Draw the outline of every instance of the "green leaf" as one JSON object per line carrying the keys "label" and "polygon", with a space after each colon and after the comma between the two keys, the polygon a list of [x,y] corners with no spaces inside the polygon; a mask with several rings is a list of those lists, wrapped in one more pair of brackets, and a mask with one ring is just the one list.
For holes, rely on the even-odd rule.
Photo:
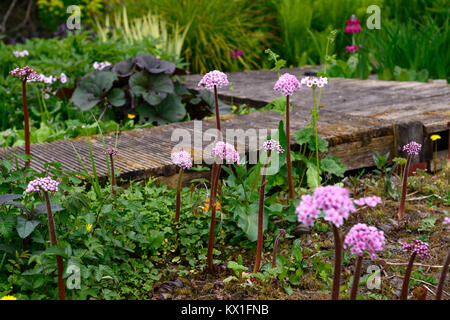
{"label": "green leaf", "polygon": [[327,155],[327,157],[321,160],[320,163],[320,167],[322,171],[328,172],[335,175],[339,177],[344,177],[344,175],[346,171],[346,165],[341,162],[340,162],[339,158],[336,157],[331,155]]}
{"label": "green leaf", "polygon": [[88,74],[81,79],[79,84],[75,90],[71,98],[71,102],[75,104],[81,111],[86,111],[92,108],[100,102],[105,96],[112,87],[115,80],[117,80],[117,76],[114,72],[104,71],[94,72]]}
{"label": "green leaf", "polygon": [[15,224],[16,219],[11,215],[6,216],[4,215],[0,215],[0,235],[6,238],[8,238],[10,237]]}
{"label": "green leaf", "polygon": [[320,176],[318,176],[317,169],[317,168],[313,163],[309,162],[307,164],[307,169],[306,173],[307,179],[307,183],[309,188],[313,189],[319,186],[320,184]]}
{"label": "green leaf", "polygon": [[162,74],[152,75],[147,72],[144,71],[137,73],[130,77],[129,84],[131,88],[137,97],[142,97],[145,101],[151,105],[158,105],[162,100],[166,98],[168,93],[174,93],[174,86],[172,81],[169,76]]}
{"label": "green leaf", "polygon": [[28,220],[23,216],[18,216],[17,218],[17,222],[16,229],[20,238],[24,239],[25,238],[31,234],[40,222],[39,220]]}
{"label": "green leaf", "polygon": [[9,204],[7,203],[13,200],[23,197],[23,195],[21,194],[2,194],[4,195],[0,195],[0,204],[6,204],[4,203]]}
{"label": "green leaf", "polygon": [[110,104],[111,103],[113,106],[118,107],[123,106],[126,102],[125,94],[124,91],[118,88],[114,88],[106,96]]}
{"label": "green leaf", "polygon": [[[258,201],[251,203],[249,207],[240,207],[240,206],[236,208],[237,212],[236,212],[239,218],[238,222],[238,226],[244,231],[250,241],[256,241],[258,236],[258,219],[259,205]],[[267,229],[268,223],[268,215],[265,209],[264,211],[263,224],[263,233]]]}

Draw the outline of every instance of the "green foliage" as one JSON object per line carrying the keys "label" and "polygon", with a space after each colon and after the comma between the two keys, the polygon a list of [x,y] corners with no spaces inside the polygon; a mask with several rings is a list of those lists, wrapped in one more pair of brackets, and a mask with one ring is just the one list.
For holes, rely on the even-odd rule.
{"label": "green foliage", "polygon": [[263,52],[262,44],[267,35],[256,31],[268,25],[267,17],[258,13],[258,4],[244,0],[235,1],[207,0],[190,1],[186,0],[159,0],[151,2],[152,12],[159,14],[171,25],[177,24],[182,28],[190,27],[185,37],[182,52],[182,56],[189,65],[189,70],[196,73],[204,73],[215,69],[225,71],[233,68],[233,60],[230,56],[230,51],[235,48],[241,49],[245,55],[238,58],[240,65],[246,68],[256,67]]}

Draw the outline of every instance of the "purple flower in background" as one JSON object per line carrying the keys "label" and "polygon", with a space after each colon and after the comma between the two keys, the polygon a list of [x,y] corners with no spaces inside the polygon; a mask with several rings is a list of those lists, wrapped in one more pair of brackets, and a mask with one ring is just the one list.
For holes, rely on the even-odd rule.
{"label": "purple flower in background", "polygon": [[239,158],[239,153],[235,150],[234,146],[228,143],[222,142],[224,141],[218,141],[212,150],[212,154],[220,157],[221,159],[226,160],[227,163],[234,163],[239,164],[240,159]]}
{"label": "purple flower in background", "polygon": [[198,83],[198,87],[202,87],[207,89],[210,90],[214,89],[214,85],[218,88],[229,85],[228,79],[226,74],[217,70],[213,70],[215,71],[211,71],[204,75],[200,82]]}
{"label": "purple flower in background", "polygon": [[382,251],[385,240],[383,231],[381,231],[374,227],[359,223],[353,226],[348,233],[345,239],[344,244],[344,248],[350,248],[351,253],[363,257],[364,251],[368,252],[373,261],[376,257],[376,251]]}
{"label": "purple flower in background", "polygon": [[309,76],[301,79],[301,83],[302,85],[306,85],[307,87],[312,88],[318,87],[321,88],[328,84],[328,78],[326,77],[309,77]]}
{"label": "purple flower in background", "polygon": [[350,212],[355,212],[356,210],[351,199],[350,199],[348,190],[344,188],[336,186],[327,186],[325,187],[317,187],[313,195],[312,196],[306,195],[302,196],[300,204],[296,209],[296,213],[298,214],[298,221],[301,222],[307,226],[311,226],[314,224],[314,220],[318,218],[321,211],[325,214],[324,219],[332,223],[337,227],[339,227],[343,224],[344,220],[348,218]]}
{"label": "purple flower in background", "polygon": [[415,241],[414,239],[414,243],[401,243],[402,249],[406,251],[407,250],[413,253],[415,253],[421,258],[429,258],[430,256],[430,251],[429,244],[420,240],[416,239]]}
{"label": "purple flower in background", "polygon": [[445,217],[443,223],[443,225],[449,225],[447,229],[449,229],[450,231],[450,217]]}
{"label": "purple flower in background", "polygon": [[13,51],[14,56],[17,57],[24,57],[29,55],[29,52],[26,50],[22,50],[24,51]]}
{"label": "purple flower in background", "polygon": [[243,55],[243,51],[240,49],[235,48],[230,51],[230,57],[233,58],[237,58]]}
{"label": "purple flower in background", "polygon": [[352,15],[351,19],[350,19],[346,21],[347,25],[345,29],[345,32],[349,34],[358,33],[360,33],[362,29],[361,30],[360,20],[356,19],[356,15]]}
{"label": "purple flower in background", "polygon": [[172,152],[171,155],[171,159],[173,163],[184,169],[189,169],[192,167],[193,163],[192,157],[191,157],[190,153],[189,153],[185,151],[181,151],[177,152]]}
{"label": "purple flower in background", "polygon": [[286,74],[281,75],[279,79],[277,81],[274,86],[274,90],[280,92],[284,95],[287,96],[291,96],[294,92],[296,89],[300,90],[302,87],[301,83],[298,80],[295,76],[288,73],[284,73]]}
{"label": "purple flower in background", "polygon": [[58,190],[58,186],[60,182],[53,180],[49,177],[44,177],[46,178],[37,178],[31,181],[28,185],[26,190],[24,191],[27,193],[36,192],[40,192],[38,191],[42,190],[46,192],[57,192]]}
{"label": "purple flower in background", "polygon": [[346,46],[346,52],[351,53],[353,53],[357,51],[358,50],[358,46],[356,45],[352,45],[350,46]]}
{"label": "purple flower in background", "polygon": [[409,156],[418,155],[421,150],[422,145],[414,141],[411,142],[404,146],[402,150],[407,152]]}
{"label": "purple flower in background", "polygon": [[354,203],[361,207],[362,206],[366,205],[370,207],[374,207],[382,202],[381,198],[380,198],[376,196],[369,196],[371,197],[358,198],[360,199],[354,200]]}
{"label": "purple flower in background", "polygon": [[279,153],[284,153],[284,149],[283,149],[278,141],[271,139],[272,140],[267,140],[267,141],[263,143],[263,149],[266,151],[276,151]]}

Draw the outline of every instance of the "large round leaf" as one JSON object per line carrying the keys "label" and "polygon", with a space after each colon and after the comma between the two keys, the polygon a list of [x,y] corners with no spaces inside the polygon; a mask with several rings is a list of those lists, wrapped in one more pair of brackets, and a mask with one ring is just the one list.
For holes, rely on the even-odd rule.
{"label": "large round leaf", "polygon": [[126,99],[124,91],[118,88],[114,88],[107,94],[107,98],[109,103],[116,107],[120,107],[124,105],[126,103]]}
{"label": "large round leaf", "polygon": [[75,104],[80,110],[85,111],[89,110],[96,105],[104,98],[107,93],[112,87],[115,80],[117,80],[117,76],[115,73],[108,71],[101,71],[97,72],[90,73],[83,77],[72,95],[71,102]]}
{"label": "large round leaf", "polygon": [[132,57],[125,60],[121,61],[112,67],[112,71],[116,73],[119,77],[127,77],[132,75],[134,71],[136,59]]}
{"label": "large round leaf", "polygon": [[18,216],[17,219],[17,223],[16,227],[19,237],[23,239],[30,235],[33,232],[37,225],[39,225],[40,221],[38,220],[28,220],[24,217],[22,216]]}
{"label": "large round leaf", "polygon": [[136,57],[136,63],[140,68],[144,69],[153,74],[158,74],[162,73],[169,74],[173,74],[177,66],[173,63],[168,61],[162,60],[157,59],[155,56],[148,54],[143,54],[141,55]]}
{"label": "large round leaf", "polygon": [[168,96],[166,95],[174,92],[174,86],[172,81],[169,76],[165,75],[152,75],[147,72],[143,71],[132,75],[129,82],[131,88],[137,97],[143,96],[141,97],[149,104],[154,106],[159,104]]}

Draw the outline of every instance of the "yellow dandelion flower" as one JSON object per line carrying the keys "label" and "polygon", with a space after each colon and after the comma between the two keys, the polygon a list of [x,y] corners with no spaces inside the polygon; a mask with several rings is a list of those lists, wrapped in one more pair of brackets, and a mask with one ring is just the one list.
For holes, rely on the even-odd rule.
{"label": "yellow dandelion flower", "polygon": [[441,139],[441,136],[436,134],[433,135],[429,138],[433,141],[437,141],[435,140]]}
{"label": "yellow dandelion flower", "polygon": [[137,116],[134,114],[129,114],[126,116],[130,119],[133,119]]}
{"label": "yellow dandelion flower", "polygon": [[88,232],[91,231],[92,227],[92,224],[87,224],[86,227],[86,229]]}
{"label": "yellow dandelion flower", "polygon": [[0,297],[0,300],[17,300],[17,298],[13,296],[7,295],[5,297],[4,295],[1,299]]}

